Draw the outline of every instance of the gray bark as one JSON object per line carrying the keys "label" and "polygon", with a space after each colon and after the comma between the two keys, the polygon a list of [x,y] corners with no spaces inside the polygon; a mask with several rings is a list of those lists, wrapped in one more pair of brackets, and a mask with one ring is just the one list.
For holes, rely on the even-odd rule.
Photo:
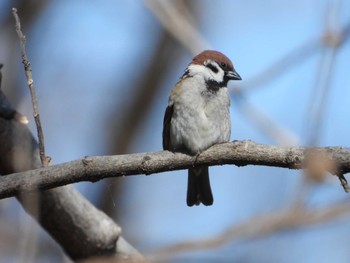
{"label": "gray bark", "polygon": [[[0,174],[5,175],[0,178],[8,182],[20,179],[23,184],[14,183],[19,187],[18,191],[13,192],[26,211],[34,217],[38,222],[59,244],[69,257],[75,260],[104,255],[115,255],[116,261],[122,257],[125,262],[129,262],[145,260],[139,253],[120,237],[120,227],[110,218],[96,208],[71,186],[65,186],[50,190],[37,192],[35,189],[36,185],[29,182],[38,176],[21,177],[20,174],[24,171],[39,168],[41,165],[38,152],[38,145],[26,125],[21,123],[7,114],[9,109],[7,104],[0,101],[5,118],[0,117]],[[29,185],[33,193],[27,193],[19,189],[26,189]],[[18,174],[6,175],[10,173],[16,173]]]}
{"label": "gray bark", "polygon": [[94,182],[107,177],[116,177],[141,174],[150,174],[173,170],[186,169],[191,167],[203,165],[208,166],[228,164],[233,164],[237,166],[256,165],[260,165],[287,168],[292,169],[301,169],[307,167],[307,161],[309,156],[316,153],[327,157],[333,164],[328,170],[331,173],[343,178],[343,174],[350,172],[350,150],[343,147],[323,147],[316,148],[294,147],[281,147],[268,145],[258,144],[251,141],[235,141],[214,146],[200,154],[194,165],[195,157],[179,153],[172,153],[167,151],[150,153],[143,153],[124,155],[87,157],[77,160],[44,168],[23,172],[0,178],[0,198],[3,198],[15,195],[21,192],[36,191],[37,189],[44,190],[72,183],[84,181],[89,181]]}

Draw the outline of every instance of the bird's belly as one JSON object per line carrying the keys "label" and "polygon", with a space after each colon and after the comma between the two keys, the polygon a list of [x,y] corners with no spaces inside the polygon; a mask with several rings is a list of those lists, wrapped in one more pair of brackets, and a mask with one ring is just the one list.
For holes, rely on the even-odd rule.
{"label": "bird's belly", "polygon": [[171,143],[174,149],[181,148],[190,153],[195,154],[206,149],[215,144],[228,141],[230,136],[230,120],[228,111],[223,110],[219,110],[216,112],[207,112],[203,109],[197,108],[186,108],[178,108],[174,113],[171,123]]}

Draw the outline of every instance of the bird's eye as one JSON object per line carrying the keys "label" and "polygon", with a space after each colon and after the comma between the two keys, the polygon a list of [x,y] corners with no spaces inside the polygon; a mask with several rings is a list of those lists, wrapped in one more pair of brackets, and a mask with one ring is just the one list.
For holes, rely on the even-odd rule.
{"label": "bird's eye", "polygon": [[222,68],[226,68],[227,66],[228,65],[224,62],[221,62],[220,64]]}

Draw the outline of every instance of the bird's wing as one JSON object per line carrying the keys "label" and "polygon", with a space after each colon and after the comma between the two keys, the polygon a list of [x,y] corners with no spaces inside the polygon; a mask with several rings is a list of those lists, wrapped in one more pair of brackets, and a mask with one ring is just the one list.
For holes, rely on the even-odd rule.
{"label": "bird's wing", "polygon": [[163,149],[166,150],[170,150],[170,129],[171,121],[174,109],[174,108],[173,104],[169,105],[168,106],[165,112],[163,126],[163,135],[162,133],[163,141]]}

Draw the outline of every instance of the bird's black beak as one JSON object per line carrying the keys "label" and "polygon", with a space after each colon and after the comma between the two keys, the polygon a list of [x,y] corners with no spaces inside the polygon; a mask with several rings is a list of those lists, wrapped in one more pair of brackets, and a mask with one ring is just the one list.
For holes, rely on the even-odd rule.
{"label": "bird's black beak", "polygon": [[227,71],[226,70],[225,75],[229,80],[242,80],[242,79],[239,74],[235,71]]}

